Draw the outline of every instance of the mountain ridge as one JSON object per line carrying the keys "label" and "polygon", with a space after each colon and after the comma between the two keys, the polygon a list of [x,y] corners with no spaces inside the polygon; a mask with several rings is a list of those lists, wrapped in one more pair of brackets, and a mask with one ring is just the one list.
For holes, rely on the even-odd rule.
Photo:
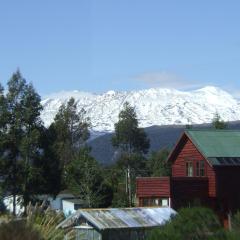
{"label": "mountain ridge", "polygon": [[128,101],[131,105],[135,107],[140,126],[145,128],[155,125],[178,125],[195,124],[210,123],[215,113],[218,112],[224,121],[236,121],[240,119],[240,101],[227,92],[219,88],[212,86],[205,86],[207,87],[189,91],[182,91],[174,89],[162,88],[153,88],[135,91],[117,91],[111,90],[101,94],[92,93],[80,91],[63,91],[58,93],[54,93],[47,96],[42,100],[43,109],[41,117],[45,125],[49,126],[53,120],[60,106],[68,101],[73,96],[77,103],[78,111],[82,108],[86,109],[87,116],[90,117],[92,125],[91,130],[95,134],[110,132],[114,132],[114,123],[118,121],[118,115],[123,107],[124,102]]}

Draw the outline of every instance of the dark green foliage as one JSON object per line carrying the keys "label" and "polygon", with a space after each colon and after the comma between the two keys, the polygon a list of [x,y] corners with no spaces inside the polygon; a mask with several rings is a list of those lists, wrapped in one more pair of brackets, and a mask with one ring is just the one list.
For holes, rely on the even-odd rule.
{"label": "dark green foliage", "polygon": [[[147,153],[150,146],[149,140],[146,134],[142,128],[139,128],[138,123],[136,112],[134,107],[130,106],[129,102],[125,102],[123,110],[119,114],[119,119],[117,123],[115,123],[115,132],[112,138],[112,142],[113,146],[117,148],[120,156],[116,164],[117,168],[122,171],[121,178],[118,180],[121,182],[125,180],[125,193],[127,196],[126,198],[122,196],[124,196],[124,192],[118,189],[114,193],[114,197],[113,201],[114,205],[119,206],[125,206],[125,198],[128,199],[128,205],[131,206],[133,205],[133,194],[135,187],[135,180],[136,176],[141,176],[140,171],[144,171],[146,167],[146,161],[143,155]],[[120,204],[119,199],[123,199],[122,204]]]}
{"label": "dark green foliage", "polygon": [[220,115],[217,113],[216,113],[212,121],[212,125],[214,129],[226,129],[227,127],[227,123],[226,123],[222,120],[221,119]]}
{"label": "dark green foliage", "polygon": [[194,126],[190,124],[186,124],[185,127],[187,129],[192,129],[193,127]]}
{"label": "dark green foliage", "polygon": [[164,176],[170,176],[171,174],[171,165],[167,160],[169,154],[169,150],[165,149],[163,149],[156,152],[152,152],[147,162],[147,165],[151,176],[155,177]]}
{"label": "dark green foliage", "polygon": [[181,209],[175,217],[173,217],[171,221],[161,228],[153,231],[148,240],[194,240],[221,239],[224,235],[221,225],[212,210],[205,208],[195,207],[197,208],[185,208]]}
{"label": "dark green foliage", "polygon": [[59,164],[55,156],[51,147],[52,143],[52,134],[44,128],[40,118],[40,114],[42,109],[40,97],[35,90],[32,84],[28,84],[18,71],[12,75],[8,83],[7,93],[4,96],[3,88],[0,86],[0,169],[1,183],[4,193],[13,195],[13,205],[15,208],[16,199],[16,195],[23,195],[24,205],[26,206],[34,194],[45,193],[55,194],[59,189]]}
{"label": "dark green foliage", "polygon": [[232,231],[226,230],[221,226],[217,217],[212,210],[205,208],[196,207],[194,208],[185,208],[181,209],[175,217],[165,225],[157,230],[153,230],[149,237],[149,240],[203,240],[240,240],[239,221],[240,217],[239,212],[234,215],[232,219],[232,223],[233,227]]}
{"label": "dark green foliage", "polygon": [[[118,179],[116,179],[115,186],[119,186],[116,188],[114,188],[114,192],[113,201],[112,205],[115,207],[125,207],[129,206],[129,201],[126,192],[126,181],[128,181],[128,184],[130,188],[132,202],[131,205],[133,205],[134,194],[136,190],[136,177],[139,177],[148,176],[148,172],[146,168],[146,164],[147,160],[146,159],[142,154],[137,153],[133,153],[130,155],[126,154],[122,154],[121,156],[115,165],[113,169],[113,171],[117,176]],[[129,171],[129,174],[127,178],[127,175],[127,171]],[[128,169],[126,171],[126,169],[128,165]],[[114,186],[113,183],[112,186]]]}
{"label": "dark green foliage", "polygon": [[68,178],[66,169],[67,165],[71,163],[71,162],[75,157],[78,153],[80,148],[83,147],[90,134],[89,132],[90,120],[85,116],[86,112],[83,108],[80,112],[77,112],[77,104],[72,97],[67,103],[62,105],[59,110],[55,117],[54,122],[50,125],[49,130],[50,135],[51,133],[51,139],[53,140],[52,144],[52,149],[56,156],[59,160],[60,166],[60,170],[62,174],[61,179],[61,188],[63,189],[67,188],[68,184],[66,179]]}
{"label": "dark green foliage", "polygon": [[0,239],[3,240],[41,240],[43,239],[40,235],[38,231],[31,225],[26,224],[26,222],[24,221],[12,221],[8,223],[2,223],[0,226]]}
{"label": "dark green foliage", "polygon": [[5,213],[6,211],[6,206],[4,205],[3,198],[3,193],[1,187],[0,190],[0,215]]}
{"label": "dark green foliage", "polygon": [[237,212],[236,212],[232,218],[232,229],[240,234],[240,210]]}
{"label": "dark green foliage", "polygon": [[0,118],[1,126],[1,132],[2,136],[0,144],[1,161],[0,166],[0,173],[3,178],[3,184],[4,190],[10,192],[14,197],[14,203],[16,194],[23,194],[24,204],[26,204],[34,190],[31,183],[36,179],[40,180],[41,170],[37,167],[39,159],[41,158],[41,152],[40,139],[41,131],[43,127],[40,118],[40,112],[42,109],[40,102],[40,97],[36,92],[31,84],[27,84],[25,80],[21,75],[19,71],[17,71],[8,82],[8,90],[6,96],[1,93],[0,106],[2,113]]}
{"label": "dark green foliage", "polygon": [[90,156],[90,152],[88,148],[82,148],[72,161],[66,166],[66,181],[68,189],[77,196],[80,196],[83,201],[85,202],[87,207],[97,207],[102,206],[109,205],[111,201],[111,190],[105,182],[102,173],[101,169],[98,163],[94,158]]}
{"label": "dark green foliage", "polygon": [[126,194],[125,185],[121,187],[123,187],[123,189],[118,189],[118,191],[114,192],[112,203],[112,207],[117,208],[121,208],[128,207],[129,205],[128,198]]}
{"label": "dark green foliage", "polygon": [[116,163],[117,168],[121,169],[125,169],[127,165],[128,166],[131,168],[132,173],[134,172],[136,176],[146,175],[147,174],[146,165],[147,161],[145,157],[141,154],[137,153],[127,154],[128,153],[123,153],[120,157]]}
{"label": "dark green foliage", "polygon": [[126,207],[129,205],[128,202],[128,198],[126,194],[126,183],[125,185],[126,177],[126,171],[122,170],[122,168],[118,167],[120,166],[116,164],[111,166],[106,167],[103,169],[105,180],[105,181],[112,191],[112,197],[111,206],[114,207]]}
{"label": "dark green foliage", "polygon": [[89,137],[89,129],[90,124],[89,119],[85,116],[86,112],[83,108],[80,112],[77,112],[77,104],[73,98],[71,98],[66,105],[64,104],[60,107],[58,112],[55,117],[54,121],[50,127],[51,131],[55,133],[55,138],[56,138],[54,146],[60,160],[63,165],[64,166],[70,162],[74,156],[74,155],[85,142]]}
{"label": "dark green foliage", "polygon": [[39,169],[41,169],[41,178],[35,179],[35,180],[32,186],[39,194],[51,194],[54,196],[58,194],[60,192],[61,188],[61,181],[62,171],[60,166],[60,162],[57,155],[54,150],[53,146],[54,142],[55,141],[54,136],[50,129],[43,129],[41,133],[41,137],[40,142],[42,150],[42,152],[41,157],[37,163],[36,163]]}
{"label": "dark green foliage", "polygon": [[115,134],[112,138],[112,140],[113,146],[117,147],[123,151],[124,152],[131,153],[135,152],[140,153],[147,153],[147,152],[149,148],[149,141],[143,129],[139,128],[138,126],[138,122],[136,114],[134,107],[131,107],[129,103],[125,102],[123,110],[119,113],[119,120],[115,125]]}

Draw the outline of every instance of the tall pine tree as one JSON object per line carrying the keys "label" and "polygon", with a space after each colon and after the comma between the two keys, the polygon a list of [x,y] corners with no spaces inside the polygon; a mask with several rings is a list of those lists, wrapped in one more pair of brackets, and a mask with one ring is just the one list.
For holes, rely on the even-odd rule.
{"label": "tall pine tree", "polygon": [[143,170],[145,164],[143,154],[147,153],[150,146],[150,143],[144,130],[138,126],[138,122],[136,113],[135,108],[131,106],[127,101],[124,105],[123,110],[119,114],[119,119],[117,123],[115,123],[115,132],[112,138],[112,142],[113,146],[117,148],[121,153],[117,163],[120,167],[126,171],[126,191],[128,199],[128,205],[132,207],[132,199],[134,184],[131,183],[135,181],[133,177],[139,170]]}
{"label": "tall pine tree", "polygon": [[0,170],[3,181],[3,185],[5,192],[13,195],[13,209],[14,215],[16,208],[16,195],[22,195],[24,200],[24,204],[25,206],[30,198],[30,195],[34,193],[32,186],[33,179],[36,178],[40,179],[41,173],[41,167],[37,163],[42,153],[40,142],[40,140],[42,125],[40,118],[40,112],[42,108],[39,95],[36,92],[31,84],[27,84],[25,79],[21,75],[19,71],[16,71],[8,82],[8,90],[5,97],[2,93],[1,96],[0,108],[5,113],[0,116],[2,138],[0,143],[1,149],[0,153],[1,165],[1,169]]}
{"label": "tall pine tree", "polygon": [[86,117],[86,113],[84,109],[81,109],[79,112],[77,109],[77,104],[74,98],[71,98],[67,103],[62,105],[59,110],[54,120],[49,129],[55,137],[55,140],[53,146],[55,152],[59,159],[62,171],[62,186],[63,188],[67,187],[65,183],[66,173],[65,169],[68,164],[74,159],[76,154],[78,154],[80,147],[83,146],[90,135],[89,130],[90,122],[89,118]]}
{"label": "tall pine tree", "polygon": [[142,128],[139,128],[135,108],[131,106],[127,101],[126,103],[125,101],[123,110],[119,113],[119,119],[117,123],[115,123],[115,133],[112,139],[113,146],[118,148],[125,153],[129,154],[136,153],[147,153],[150,145],[149,140],[146,134]]}

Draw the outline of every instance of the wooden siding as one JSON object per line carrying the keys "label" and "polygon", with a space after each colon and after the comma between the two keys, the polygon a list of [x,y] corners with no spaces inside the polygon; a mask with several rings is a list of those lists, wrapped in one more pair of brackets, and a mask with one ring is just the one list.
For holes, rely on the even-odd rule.
{"label": "wooden siding", "polygon": [[171,188],[172,204],[173,208],[177,208],[185,206],[188,206],[192,204],[200,203],[205,204],[208,200],[208,178],[206,177],[173,177],[171,181]]}
{"label": "wooden siding", "polygon": [[177,148],[178,153],[177,153],[173,163],[172,166],[172,175],[174,178],[177,177],[186,177],[186,160],[189,160],[193,162],[193,177],[197,176],[196,175],[196,165],[197,161],[204,160],[205,170],[205,177],[207,177],[209,181],[208,180],[208,184],[209,188],[208,189],[209,197],[215,197],[216,195],[216,188],[215,173],[213,169],[209,164],[202,154],[200,153],[196,147],[189,138],[185,135],[184,134],[182,141],[178,143],[182,146]]}
{"label": "wooden siding", "polygon": [[238,166],[223,166],[219,167],[215,167],[216,175],[216,186],[217,198],[218,198],[221,205],[220,207],[226,210],[227,211],[232,210],[230,211],[235,211],[236,209],[240,209],[240,190],[239,192],[240,186],[240,167]]}
{"label": "wooden siding", "polygon": [[146,177],[144,178],[137,178],[136,183],[136,194],[138,198],[151,197],[170,197],[170,178],[168,177]]}

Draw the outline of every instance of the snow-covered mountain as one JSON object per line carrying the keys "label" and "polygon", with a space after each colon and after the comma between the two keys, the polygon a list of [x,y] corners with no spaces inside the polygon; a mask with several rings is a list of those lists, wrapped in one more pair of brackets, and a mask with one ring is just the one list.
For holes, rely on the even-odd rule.
{"label": "snow-covered mountain", "polygon": [[123,106],[124,102],[128,101],[131,105],[136,107],[136,110],[139,121],[141,127],[146,127],[154,125],[193,124],[207,123],[211,121],[215,113],[218,112],[224,121],[231,121],[240,120],[240,101],[234,98],[233,96],[219,88],[208,86],[197,90],[189,91],[182,91],[171,89],[153,88],[145,90],[123,92],[109,91],[103,94],[95,94],[77,91],[67,92],[61,92],[47,96],[42,102],[44,109],[42,113],[42,119],[47,127],[53,120],[60,106],[68,101],[70,97],[74,97],[76,99],[79,110],[83,108],[87,111],[87,115],[90,117],[92,125],[92,130],[98,132],[111,132],[114,128],[114,124],[118,119],[118,115]]}

